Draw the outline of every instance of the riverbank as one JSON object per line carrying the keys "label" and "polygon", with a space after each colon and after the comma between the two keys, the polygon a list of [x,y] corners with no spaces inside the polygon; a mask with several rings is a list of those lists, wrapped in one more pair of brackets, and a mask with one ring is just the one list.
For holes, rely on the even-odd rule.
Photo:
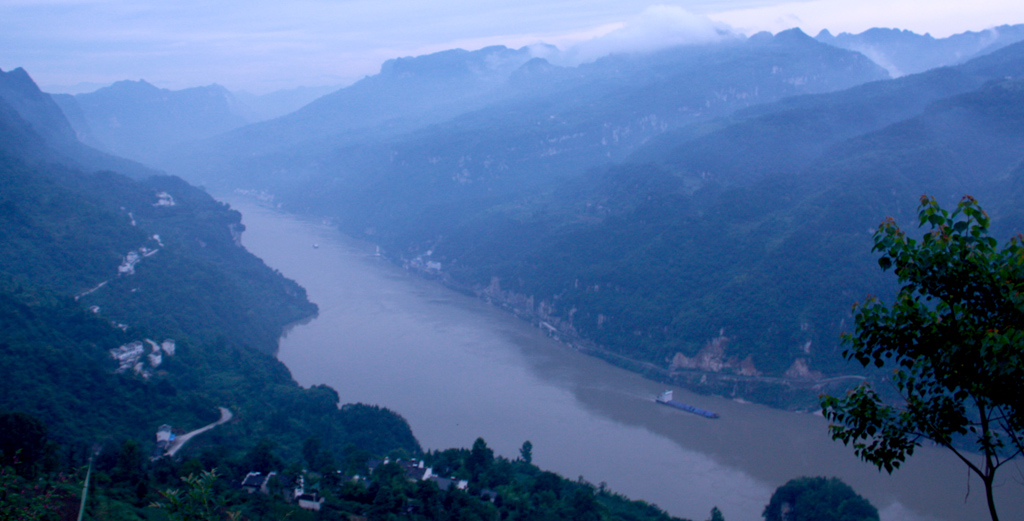
{"label": "riverbank", "polygon": [[662,366],[618,353],[581,335],[571,323],[545,311],[550,308],[543,303],[536,304],[532,297],[501,289],[496,280],[489,286],[472,286],[458,282],[441,270],[438,264],[388,255],[375,244],[377,254],[409,272],[465,295],[479,299],[535,327],[550,338],[584,354],[592,356],[661,384],[678,386],[702,395],[713,395],[756,403],[792,412],[820,412],[819,396],[823,393],[841,395],[868,378],[858,375],[817,375],[805,370],[799,377],[767,376],[728,371],[725,363],[718,371],[673,368],[671,363]]}

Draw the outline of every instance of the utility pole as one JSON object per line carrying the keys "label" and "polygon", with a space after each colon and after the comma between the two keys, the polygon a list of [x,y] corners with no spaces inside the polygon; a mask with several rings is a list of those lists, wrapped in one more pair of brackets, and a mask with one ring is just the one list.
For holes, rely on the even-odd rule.
{"label": "utility pole", "polygon": [[79,514],[77,520],[82,521],[86,504],[87,498],[87,494],[95,453],[90,456],[86,479],[83,488]]}

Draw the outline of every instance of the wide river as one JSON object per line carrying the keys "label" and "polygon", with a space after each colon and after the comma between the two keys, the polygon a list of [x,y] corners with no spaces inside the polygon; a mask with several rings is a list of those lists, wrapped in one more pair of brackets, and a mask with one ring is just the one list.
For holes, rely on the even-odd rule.
{"label": "wide river", "polygon": [[[383,405],[405,416],[425,450],[469,446],[480,436],[499,454],[513,459],[524,441],[533,443],[534,464],[573,479],[579,477],[634,498],[652,502],[676,515],[702,521],[716,505],[730,521],[757,521],[775,488],[798,476],[838,476],[879,508],[883,520],[975,520],[988,518],[981,480],[968,477],[967,468],[946,451],[923,446],[892,477],[855,458],[850,449],[828,438],[825,420],[818,415],[790,413],[719,397],[700,396],[675,388],[676,400],[720,413],[721,419],[710,420],[653,403],[665,387],[554,342],[535,328],[494,307],[413,275],[373,254],[374,246],[353,240],[324,225],[285,215],[236,197],[227,200],[244,214],[244,245],[270,265],[301,284],[321,310],[317,318],[290,330],[281,340],[279,356],[302,386],[326,384],[337,390],[343,401]],[[1002,519],[1024,519],[1024,464],[1003,468],[997,498]]]}

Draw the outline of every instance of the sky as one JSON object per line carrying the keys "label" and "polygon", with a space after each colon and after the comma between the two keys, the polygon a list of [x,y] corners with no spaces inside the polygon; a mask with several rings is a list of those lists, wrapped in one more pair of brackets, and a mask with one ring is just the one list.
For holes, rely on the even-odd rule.
{"label": "sky", "polygon": [[693,0],[689,1],[609,0],[229,0],[0,0],[0,70],[23,67],[48,92],[89,91],[122,79],[145,80],[160,87],[177,89],[214,83],[259,94],[299,86],[345,85],[377,72],[385,59],[419,55],[457,47],[471,50],[490,45],[520,47],[544,42],[556,46],[580,61],[618,50],[645,50],[673,44],[712,40],[724,30],[748,35],[763,30],[774,32],[798,26],[812,36],[825,27],[835,34],[846,32],[858,33],[873,27],[895,27],[940,37],[1007,24],[1024,23],[1024,0],[794,0]]}

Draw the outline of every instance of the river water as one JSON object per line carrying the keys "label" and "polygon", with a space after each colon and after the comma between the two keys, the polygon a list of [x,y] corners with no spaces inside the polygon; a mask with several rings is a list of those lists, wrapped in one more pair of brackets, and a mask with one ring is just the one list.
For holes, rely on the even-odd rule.
{"label": "river water", "polygon": [[[968,484],[967,468],[946,451],[924,446],[891,477],[856,459],[851,450],[828,438],[825,420],[818,415],[790,413],[719,397],[700,396],[675,388],[676,400],[720,413],[719,420],[709,420],[652,402],[665,387],[554,342],[533,327],[489,305],[413,275],[374,255],[375,247],[346,237],[325,225],[285,215],[236,197],[227,200],[244,215],[243,245],[267,263],[306,288],[310,299],[321,307],[319,317],[293,328],[281,339],[279,358],[303,387],[324,383],[337,390],[343,401],[383,405],[402,414],[425,449],[468,447],[480,436],[498,453],[513,459],[524,441],[532,441],[534,464],[573,479],[579,477],[634,498],[652,502],[678,516],[704,521],[716,505],[729,521],[758,520],[774,488],[798,476],[838,476],[873,503],[887,521],[987,519],[982,483],[975,477]],[[1024,464],[1004,469],[997,498],[1002,519],[1024,519]]]}

